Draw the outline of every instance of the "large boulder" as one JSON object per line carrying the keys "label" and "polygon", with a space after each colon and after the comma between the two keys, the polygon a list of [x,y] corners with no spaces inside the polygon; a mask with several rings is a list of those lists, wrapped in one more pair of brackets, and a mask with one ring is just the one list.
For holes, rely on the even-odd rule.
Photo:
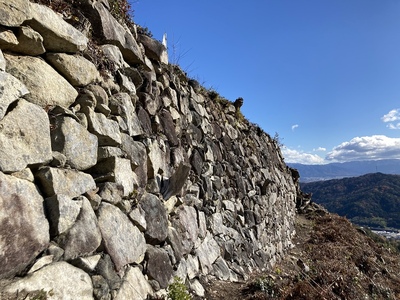
{"label": "large boulder", "polygon": [[19,98],[29,93],[25,85],[19,80],[13,76],[5,72],[1,71],[0,72],[0,120],[3,118],[10,104]]}
{"label": "large boulder", "polygon": [[15,275],[29,265],[35,258],[38,254],[46,248],[50,240],[49,233],[49,225],[45,216],[43,206],[43,199],[35,185],[28,181],[19,179],[9,175],[6,175],[0,172],[0,250],[0,278],[10,277]]}
{"label": "large boulder", "polygon": [[52,150],[60,152],[66,156],[66,163],[74,169],[85,170],[93,166],[97,163],[98,137],[91,133],[74,119],[68,116],[56,116],[51,119],[52,126],[51,137]]}
{"label": "large boulder", "polygon": [[13,172],[20,171],[30,165],[39,165],[50,161],[52,157],[51,150],[49,122],[46,112],[41,108],[20,98],[16,104],[14,109],[9,112],[0,122],[0,171],[7,172]]}
{"label": "large boulder", "polygon": [[14,1],[6,0],[0,0],[0,24],[5,26],[12,27],[16,27],[21,25],[25,21],[32,18],[31,8],[31,4],[29,0],[12,0]]}
{"label": "large boulder", "polygon": [[45,266],[37,271],[21,279],[19,279],[4,288],[3,293],[4,296],[11,295],[16,296],[20,291],[31,292],[41,291],[46,293],[46,299],[51,300],[63,299],[70,300],[74,299],[87,300],[93,300],[93,290],[91,278],[87,273],[65,262],[56,262]]}
{"label": "large boulder", "polygon": [[43,42],[47,51],[52,52],[59,52],[74,53],[85,50],[88,42],[88,38],[70,24],[63,20],[61,16],[48,7],[35,3],[31,3],[32,19],[27,21],[26,24],[30,26],[35,30],[40,33],[44,40]]}
{"label": "large boulder", "polygon": [[59,105],[65,107],[69,107],[75,100],[78,94],[78,93],[73,86],[41,58],[37,57],[23,56],[19,56],[8,54],[4,54],[7,64],[6,71],[14,76],[24,83],[30,92],[30,94],[24,96],[25,99],[40,106],[45,107],[48,105]]}
{"label": "large boulder", "polygon": [[104,243],[105,248],[111,257],[116,269],[119,270],[124,266],[133,263],[139,263],[143,261],[146,248],[146,242],[143,235],[140,231],[119,208],[107,203],[103,202],[100,206],[97,212],[98,220]]}
{"label": "large boulder", "polygon": [[55,69],[59,72],[74,86],[86,86],[96,81],[101,77],[95,65],[91,62],[82,56],[78,55],[71,55],[64,53],[50,53],[46,55],[46,58]]}

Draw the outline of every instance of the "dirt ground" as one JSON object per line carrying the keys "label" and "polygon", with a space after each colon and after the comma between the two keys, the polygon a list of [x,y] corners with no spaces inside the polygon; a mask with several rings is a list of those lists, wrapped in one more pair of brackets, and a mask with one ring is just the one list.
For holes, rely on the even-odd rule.
{"label": "dirt ground", "polygon": [[353,226],[347,219],[331,214],[312,211],[305,214],[298,215],[296,221],[296,235],[293,241],[295,246],[282,261],[278,262],[268,273],[258,274],[252,274],[247,282],[234,283],[215,281],[206,285],[206,298],[210,300],[225,299],[233,300],[240,299],[305,299],[319,299],[323,300],[338,299],[364,299],[400,299],[400,255],[386,240],[373,234],[369,231]]}

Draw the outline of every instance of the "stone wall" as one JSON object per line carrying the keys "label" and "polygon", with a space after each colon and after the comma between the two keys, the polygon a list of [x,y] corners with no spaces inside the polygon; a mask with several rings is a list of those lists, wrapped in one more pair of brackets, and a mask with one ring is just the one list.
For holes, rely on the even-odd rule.
{"label": "stone wall", "polygon": [[271,267],[291,245],[298,185],[284,162],[276,142],[258,127],[248,122],[233,104],[189,79],[177,66],[169,65],[166,48],[159,42],[118,23],[110,13],[107,0],[82,1],[78,18],[66,9],[62,15],[45,6],[24,0],[0,0],[0,275],[3,297],[24,296],[42,290],[52,299],[143,299],[156,294],[162,295],[175,276],[181,277],[196,295],[203,296],[201,283],[214,278],[233,281],[242,280],[251,272]]}

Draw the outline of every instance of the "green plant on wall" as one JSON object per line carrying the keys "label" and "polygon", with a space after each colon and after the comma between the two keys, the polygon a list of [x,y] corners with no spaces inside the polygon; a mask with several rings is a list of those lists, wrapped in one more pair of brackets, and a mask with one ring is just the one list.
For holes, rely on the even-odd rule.
{"label": "green plant on wall", "polygon": [[181,278],[177,277],[175,277],[173,283],[171,283],[168,287],[168,300],[191,300],[192,298],[187,290],[186,286],[183,282]]}

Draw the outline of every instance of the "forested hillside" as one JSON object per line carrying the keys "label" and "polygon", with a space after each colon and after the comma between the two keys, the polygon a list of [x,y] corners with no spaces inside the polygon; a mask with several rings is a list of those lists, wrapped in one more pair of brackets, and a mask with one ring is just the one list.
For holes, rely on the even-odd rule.
{"label": "forested hillside", "polygon": [[382,228],[400,228],[400,175],[391,175],[379,173],[373,173],[357,177],[307,183],[302,184],[303,191],[307,193],[312,193],[312,200],[322,205],[330,211],[346,217],[354,223],[366,226]]}

